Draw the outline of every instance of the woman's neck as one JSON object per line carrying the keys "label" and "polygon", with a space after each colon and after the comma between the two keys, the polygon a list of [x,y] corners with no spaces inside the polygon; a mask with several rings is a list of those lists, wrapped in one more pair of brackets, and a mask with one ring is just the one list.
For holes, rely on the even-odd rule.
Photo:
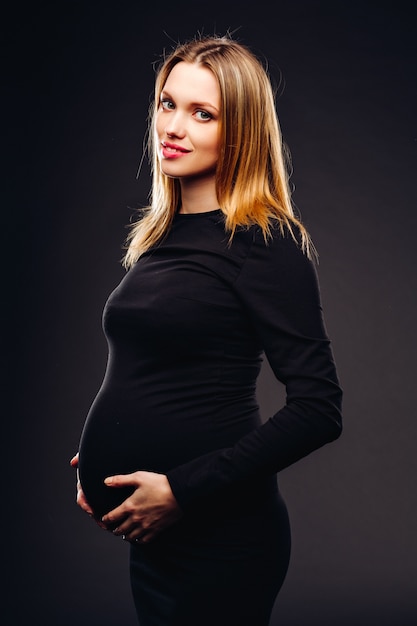
{"label": "woman's neck", "polygon": [[216,194],[214,178],[206,181],[187,181],[181,180],[181,205],[179,213],[199,213],[212,211],[218,209],[219,206]]}

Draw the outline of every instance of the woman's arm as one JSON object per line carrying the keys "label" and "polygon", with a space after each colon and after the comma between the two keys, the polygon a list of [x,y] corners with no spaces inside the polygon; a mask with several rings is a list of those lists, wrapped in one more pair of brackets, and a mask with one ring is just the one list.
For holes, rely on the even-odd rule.
{"label": "woman's arm", "polygon": [[233,287],[251,321],[275,375],[286,387],[286,404],[265,423],[241,439],[232,447],[211,452],[169,471],[167,475],[175,497],[184,511],[203,498],[211,497],[245,481],[275,473],[283,469],[327,443],[339,437],[342,429],[341,410],[342,394],[337,375],[332,351],[323,318],[318,281],[314,266],[290,235],[282,236],[278,230],[267,246],[259,233],[255,239],[250,252]]}

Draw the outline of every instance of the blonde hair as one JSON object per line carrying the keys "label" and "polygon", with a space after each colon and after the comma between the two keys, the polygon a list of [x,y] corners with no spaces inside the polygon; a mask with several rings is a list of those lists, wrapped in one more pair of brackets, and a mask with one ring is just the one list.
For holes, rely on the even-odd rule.
{"label": "blonde hair", "polygon": [[154,128],[161,93],[172,69],[178,62],[198,63],[212,71],[220,86],[221,100],[220,133],[220,150],[215,179],[217,198],[225,219],[225,228],[232,238],[237,228],[259,225],[266,240],[270,237],[272,224],[277,222],[283,232],[286,226],[295,239],[294,226],[300,232],[302,249],[309,255],[312,246],[307,231],[295,215],[292,204],[289,186],[289,160],[283,143],[275,106],[275,98],[269,77],[262,64],[248,48],[226,36],[210,36],[196,39],[180,45],[164,60],[156,76],[154,100],[150,112],[149,150],[151,157],[153,183],[150,196],[150,206],[146,209],[143,217],[132,226],[126,242],[128,246],[123,263],[127,269],[136,262],[140,255],[159,242],[168,231],[181,201],[180,180],[166,176],[161,171]]}

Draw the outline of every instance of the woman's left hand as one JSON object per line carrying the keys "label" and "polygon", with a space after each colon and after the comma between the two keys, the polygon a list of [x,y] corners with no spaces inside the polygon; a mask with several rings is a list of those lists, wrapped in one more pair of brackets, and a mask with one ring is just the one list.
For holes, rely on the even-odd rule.
{"label": "woman's left hand", "polygon": [[120,505],[105,515],[102,519],[103,523],[112,527],[117,526],[112,532],[116,535],[121,535],[128,541],[137,541],[141,543],[147,543],[153,539],[162,531],[172,525],[182,517],[182,512],[172,492],[168,479],[164,474],[142,471],[138,471],[131,474],[113,476],[106,478],[104,482],[109,488],[128,487],[135,487],[134,492]]}

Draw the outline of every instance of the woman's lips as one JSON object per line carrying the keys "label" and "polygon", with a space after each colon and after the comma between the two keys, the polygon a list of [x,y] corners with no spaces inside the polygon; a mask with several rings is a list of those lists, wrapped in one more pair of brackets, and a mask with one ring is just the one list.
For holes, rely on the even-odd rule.
{"label": "woman's lips", "polygon": [[164,158],[178,158],[183,156],[189,153],[190,151],[178,145],[165,142],[161,142],[161,153]]}

